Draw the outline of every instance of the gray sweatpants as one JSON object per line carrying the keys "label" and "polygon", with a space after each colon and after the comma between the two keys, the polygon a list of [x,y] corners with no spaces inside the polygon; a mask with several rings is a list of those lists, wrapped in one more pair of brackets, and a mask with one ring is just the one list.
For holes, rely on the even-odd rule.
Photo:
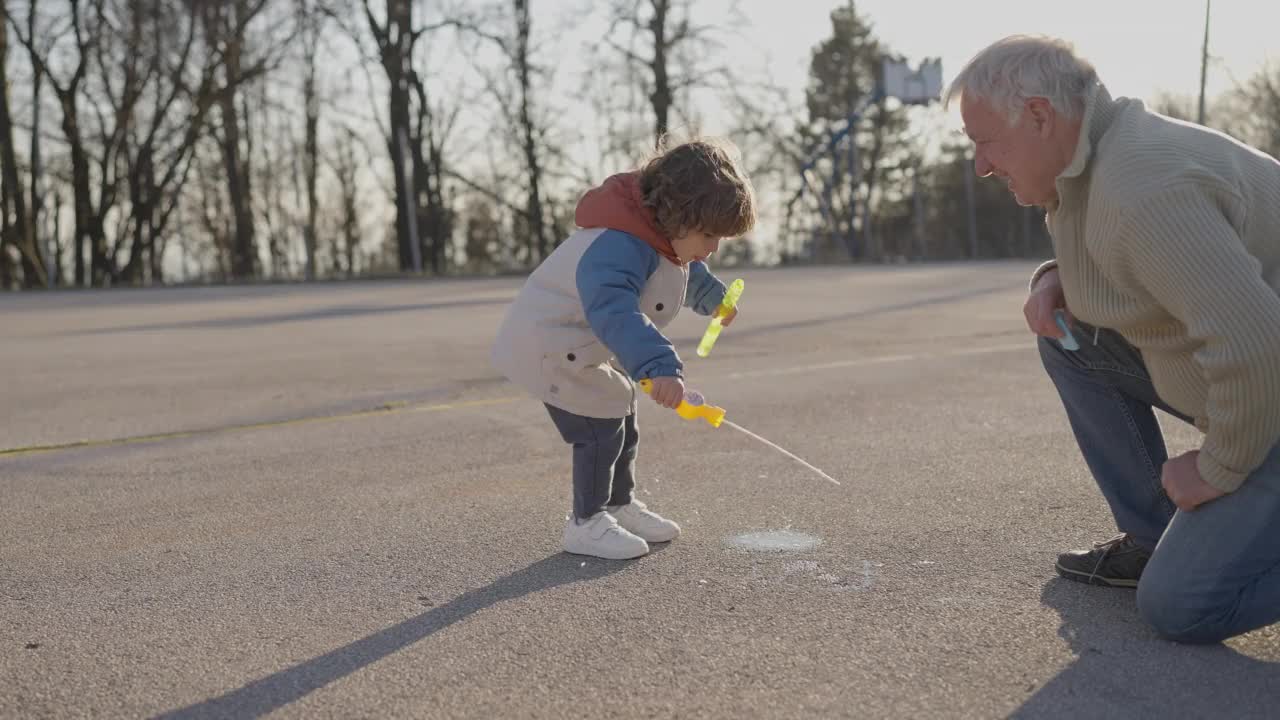
{"label": "gray sweatpants", "polygon": [[632,502],[635,483],[634,471],[637,454],[638,433],[635,413],[623,418],[591,418],[574,414],[550,405],[545,406],[565,442],[573,446],[573,514],[579,519],[586,519],[604,510],[607,505],[624,505]]}

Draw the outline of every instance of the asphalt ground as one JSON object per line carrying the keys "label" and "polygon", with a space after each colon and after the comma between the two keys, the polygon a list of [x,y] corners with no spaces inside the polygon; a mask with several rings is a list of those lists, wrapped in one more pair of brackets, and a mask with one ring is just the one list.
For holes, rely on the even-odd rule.
{"label": "asphalt ground", "polygon": [[[488,344],[521,278],[23,294],[0,297],[0,716],[7,717],[1044,717],[1275,717],[1280,700],[1280,627],[1267,628],[1214,647],[1183,647],[1161,640],[1138,619],[1132,591],[1090,587],[1055,578],[1055,554],[1109,537],[1115,526],[1083,463],[1019,312],[1031,263],[746,271],[742,313],[706,360],[692,354],[706,321],[685,311],[668,330],[686,361],[688,381],[738,423],[831,474],[839,487],[746,435],[685,421],[645,400],[640,410],[640,499],[682,524],[683,536],[637,561],[611,562],[560,553],[560,530],[570,506],[570,454],[541,405],[498,376],[488,363]],[[1196,446],[1196,431],[1165,417],[1172,452]],[[793,541],[773,550],[751,543],[763,537]]]}

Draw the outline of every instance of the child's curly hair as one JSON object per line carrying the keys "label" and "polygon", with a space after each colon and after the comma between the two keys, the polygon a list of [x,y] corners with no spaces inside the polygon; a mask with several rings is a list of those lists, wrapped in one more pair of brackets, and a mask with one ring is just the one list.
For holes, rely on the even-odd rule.
{"label": "child's curly hair", "polygon": [[738,150],[732,143],[722,140],[699,139],[672,146],[649,160],[640,171],[640,187],[643,204],[654,211],[658,227],[668,238],[675,238],[689,231],[699,231],[715,237],[732,238],[740,236],[751,230],[756,222],[754,190],[738,159]]}

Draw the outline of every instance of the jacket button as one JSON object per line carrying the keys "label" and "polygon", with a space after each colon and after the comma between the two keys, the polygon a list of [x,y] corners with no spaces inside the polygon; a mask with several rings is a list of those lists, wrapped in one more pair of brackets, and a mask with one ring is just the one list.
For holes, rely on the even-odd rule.
{"label": "jacket button", "polygon": [[661,312],[664,308],[664,304],[662,303],[657,303],[656,307],[656,311]]}
{"label": "jacket button", "polygon": [[568,361],[572,362],[576,360],[576,355],[573,353],[568,353],[567,357]]}

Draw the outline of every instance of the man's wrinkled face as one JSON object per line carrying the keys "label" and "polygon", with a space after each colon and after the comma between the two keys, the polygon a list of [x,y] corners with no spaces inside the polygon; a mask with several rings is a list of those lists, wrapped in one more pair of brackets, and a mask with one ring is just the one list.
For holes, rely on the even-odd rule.
{"label": "man's wrinkled face", "polygon": [[1017,123],[1010,125],[1006,117],[981,98],[971,98],[966,94],[961,97],[961,113],[966,133],[975,146],[975,171],[979,177],[994,176],[1004,180],[1019,205],[1048,205],[1057,198],[1056,179],[1066,165],[1052,139],[1057,116],[1052,107],[1043,98],[1034,98],[1026,102]]}

